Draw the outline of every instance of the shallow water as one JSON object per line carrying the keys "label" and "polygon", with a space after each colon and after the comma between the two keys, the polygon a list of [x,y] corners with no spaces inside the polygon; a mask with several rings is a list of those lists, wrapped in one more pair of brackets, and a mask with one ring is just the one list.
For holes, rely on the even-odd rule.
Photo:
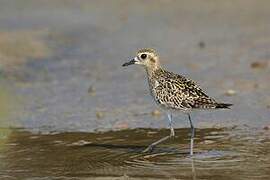
{"label": "shallow water", "polygon": [[0,178],[8,177],[9,178],[37,177],[59,178],[63,179],[76,178],[84,179],[88,177],[105,178],[156,178],[165,179],[170,178],[187,179],[267,179],[270,174],[270,146],[269,131],[238,131],[226,129],[197,129],[197,133],[195,143],[195,156],[189,157],[188,141],[188,135],[189,129],[176,129],[176,138],[157,147],[150,153],[142,153],[149,143],[167,134],[168,130],[141,129],[99,133],[57,133],[43,134],[31,133],[23,130],[13,129],[2,139],[0,155],[1,163]]}

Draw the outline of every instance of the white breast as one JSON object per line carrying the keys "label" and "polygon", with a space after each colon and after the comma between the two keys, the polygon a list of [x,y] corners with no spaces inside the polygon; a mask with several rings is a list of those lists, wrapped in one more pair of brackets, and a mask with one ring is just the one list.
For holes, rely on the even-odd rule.
{"label": "white breast", "polygon": [[152,88],[155,88],[159,86],[159,83],[156,79],[154,82],[154,87]]}

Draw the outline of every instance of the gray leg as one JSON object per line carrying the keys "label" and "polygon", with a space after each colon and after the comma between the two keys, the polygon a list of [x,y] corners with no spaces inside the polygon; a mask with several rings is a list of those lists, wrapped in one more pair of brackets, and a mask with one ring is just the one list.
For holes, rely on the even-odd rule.
{"label": "gray leg", "polygon": [[163,138],[149,145],[143,152],[147,152],[152,151],[155,146],[165,141],[170,138],[175,136],[175,134],[172,124],[172,116],[169,112],[167,115],[168,117],[170,129],[170,135],[166,136]]}
{"label": "gray leg", "polygon": [[191,156],[191,161],[192,175],[192,179],[194,180],[198,179],[196,177],[196,170],[194,162],[194,158],[192,157]]}
{"label": "gray leg", "polygon": [[174,137],[175,135],[174,128],[173,130],[173,126],[172,122],[173,124],[172,119],[172,114],[168,113],[167,116],[168,116],[170,131],[170,137]]}
{"label": "gray leg", "polygon": [[190,147],[190,155],[193,155],[193,145],[194,141],[195,129],[192,122],[190,114],[188,112],[189,123],[190,121],[191,132]]}

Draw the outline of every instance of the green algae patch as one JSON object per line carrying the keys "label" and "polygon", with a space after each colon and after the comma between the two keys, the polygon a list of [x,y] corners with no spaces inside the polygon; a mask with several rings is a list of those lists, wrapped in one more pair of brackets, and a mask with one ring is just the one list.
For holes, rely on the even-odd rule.
{"label": "green algae patch", "polygon": [[11,127],[16,125],[15,121],[14,121],[16,114],[19,114],[20,104],[22,103],[21,98],[20,98],[12,92],[9,88],[3,87],[4,86],[1,82],[0,84],[0,128],[2,128]]}
{"label": "green algae patch", "polygon": [[17,117],[20,113],[20,106],[22,102],[20,98],[13,92],[7,84],[2,81],[0,81],[0,152],[2,152],[6,150],[8,146],[6,146],[6,142],[7,143],[12,132],[12,127],[18,127],[18,122],[16,121]]}

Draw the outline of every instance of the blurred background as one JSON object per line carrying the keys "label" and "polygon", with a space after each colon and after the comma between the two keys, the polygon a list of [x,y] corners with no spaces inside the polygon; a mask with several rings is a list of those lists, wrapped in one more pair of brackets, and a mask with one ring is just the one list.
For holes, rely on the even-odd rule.
{"label": "blurred background", "polygon": [[[0,0],[0,148],[10,152],[9,145],[27,141],[23,137],[29,137],[33,134],[78,133],[86,132],[90,133],[139,128],[150,128],[158,134],[157,128],[167,128],[165,117],[154,105],[149,93],[144,70],[139,67],[122,68],[122,64],[135,56],[138,49],[147,47],[157,49],[164,68],[186,76],[198,82],[207,93],[220,101],[234,104],[231,110],[204,112],[194,112],[193,117],[195,126],[201,129],[204,135],[203,129],[216,128],[236,129],[237,133],[248,132],[247,139],[262,132],[266,138],[256,137],[269,147],[270,110],[270,2],[266,0],[228,0],[224,1],[194,0],[127,1],[123,0],[106,1],[68,0],[13,0]],[[3,177],[11,176],[8,170],[18,171],[28,163],[24,162],[19,168],[12,165],[13,160],[0,162],[0,168],[7,169],[2,171]],[[174,117],[174,127],[179,128],[188,127],[186,116],[181,114]],[[40,169],[33,169],[26,177],[35,172],[39,174]],[[136,134],[132,129],[123,134]],[[262,171],[263,178],[267,177],[267,171]],[[28,164],[27,170],[37,166]],[[269,151],[267,156],[261,157],[263,160],[269,158]],[[89,134],[86,139],[97,135]],[[33,147],[31,141],[26,146]],[[28,152],[29,158],[34,158],[29,155],[35,152]],[[35,159],[37,164],[43,160]],[[243,149],[251,144],[244,144]],[[153,137],[159,139],[156,133]],[[74,136],[81,137],[82,133]],[[14,156],[7,156],[8,160]],[[184,132],[185,137],[189,131]],[[182,143],[187,145],[188,141]]]}
{"label": "blurred background", "polygon": [[[209,1],[135,1],[131,2],[123,1],[70,1],[66,0],[46,1],[14,1],[2,0],[0,6],[0,27],[1,103],[1,127],[19,127],[42,130],[51,130],[92,131],[96,129],[105,130],[114,128],[143,127],[165,127],[167,122],[161,117],[153,118],[150,113],[156,109],[148,93],[144,70],[138,67],[122,68],[121,64],[133,57],[139,48],[150,47],[155,48],[159,53],[164,67],[170,70],[187,76],[195,80],[211,95],[219,100],[235,104],[231,111],[210,113],[200,113],[196,123],[208,126],[224,124],[229,125],[250,125],[261,126],[268,125],[270,114],[270,75],[269,64],[270,32],[269,5],[268,1]],[[186,125],[180,120],[175,122],[179,126]]]}

